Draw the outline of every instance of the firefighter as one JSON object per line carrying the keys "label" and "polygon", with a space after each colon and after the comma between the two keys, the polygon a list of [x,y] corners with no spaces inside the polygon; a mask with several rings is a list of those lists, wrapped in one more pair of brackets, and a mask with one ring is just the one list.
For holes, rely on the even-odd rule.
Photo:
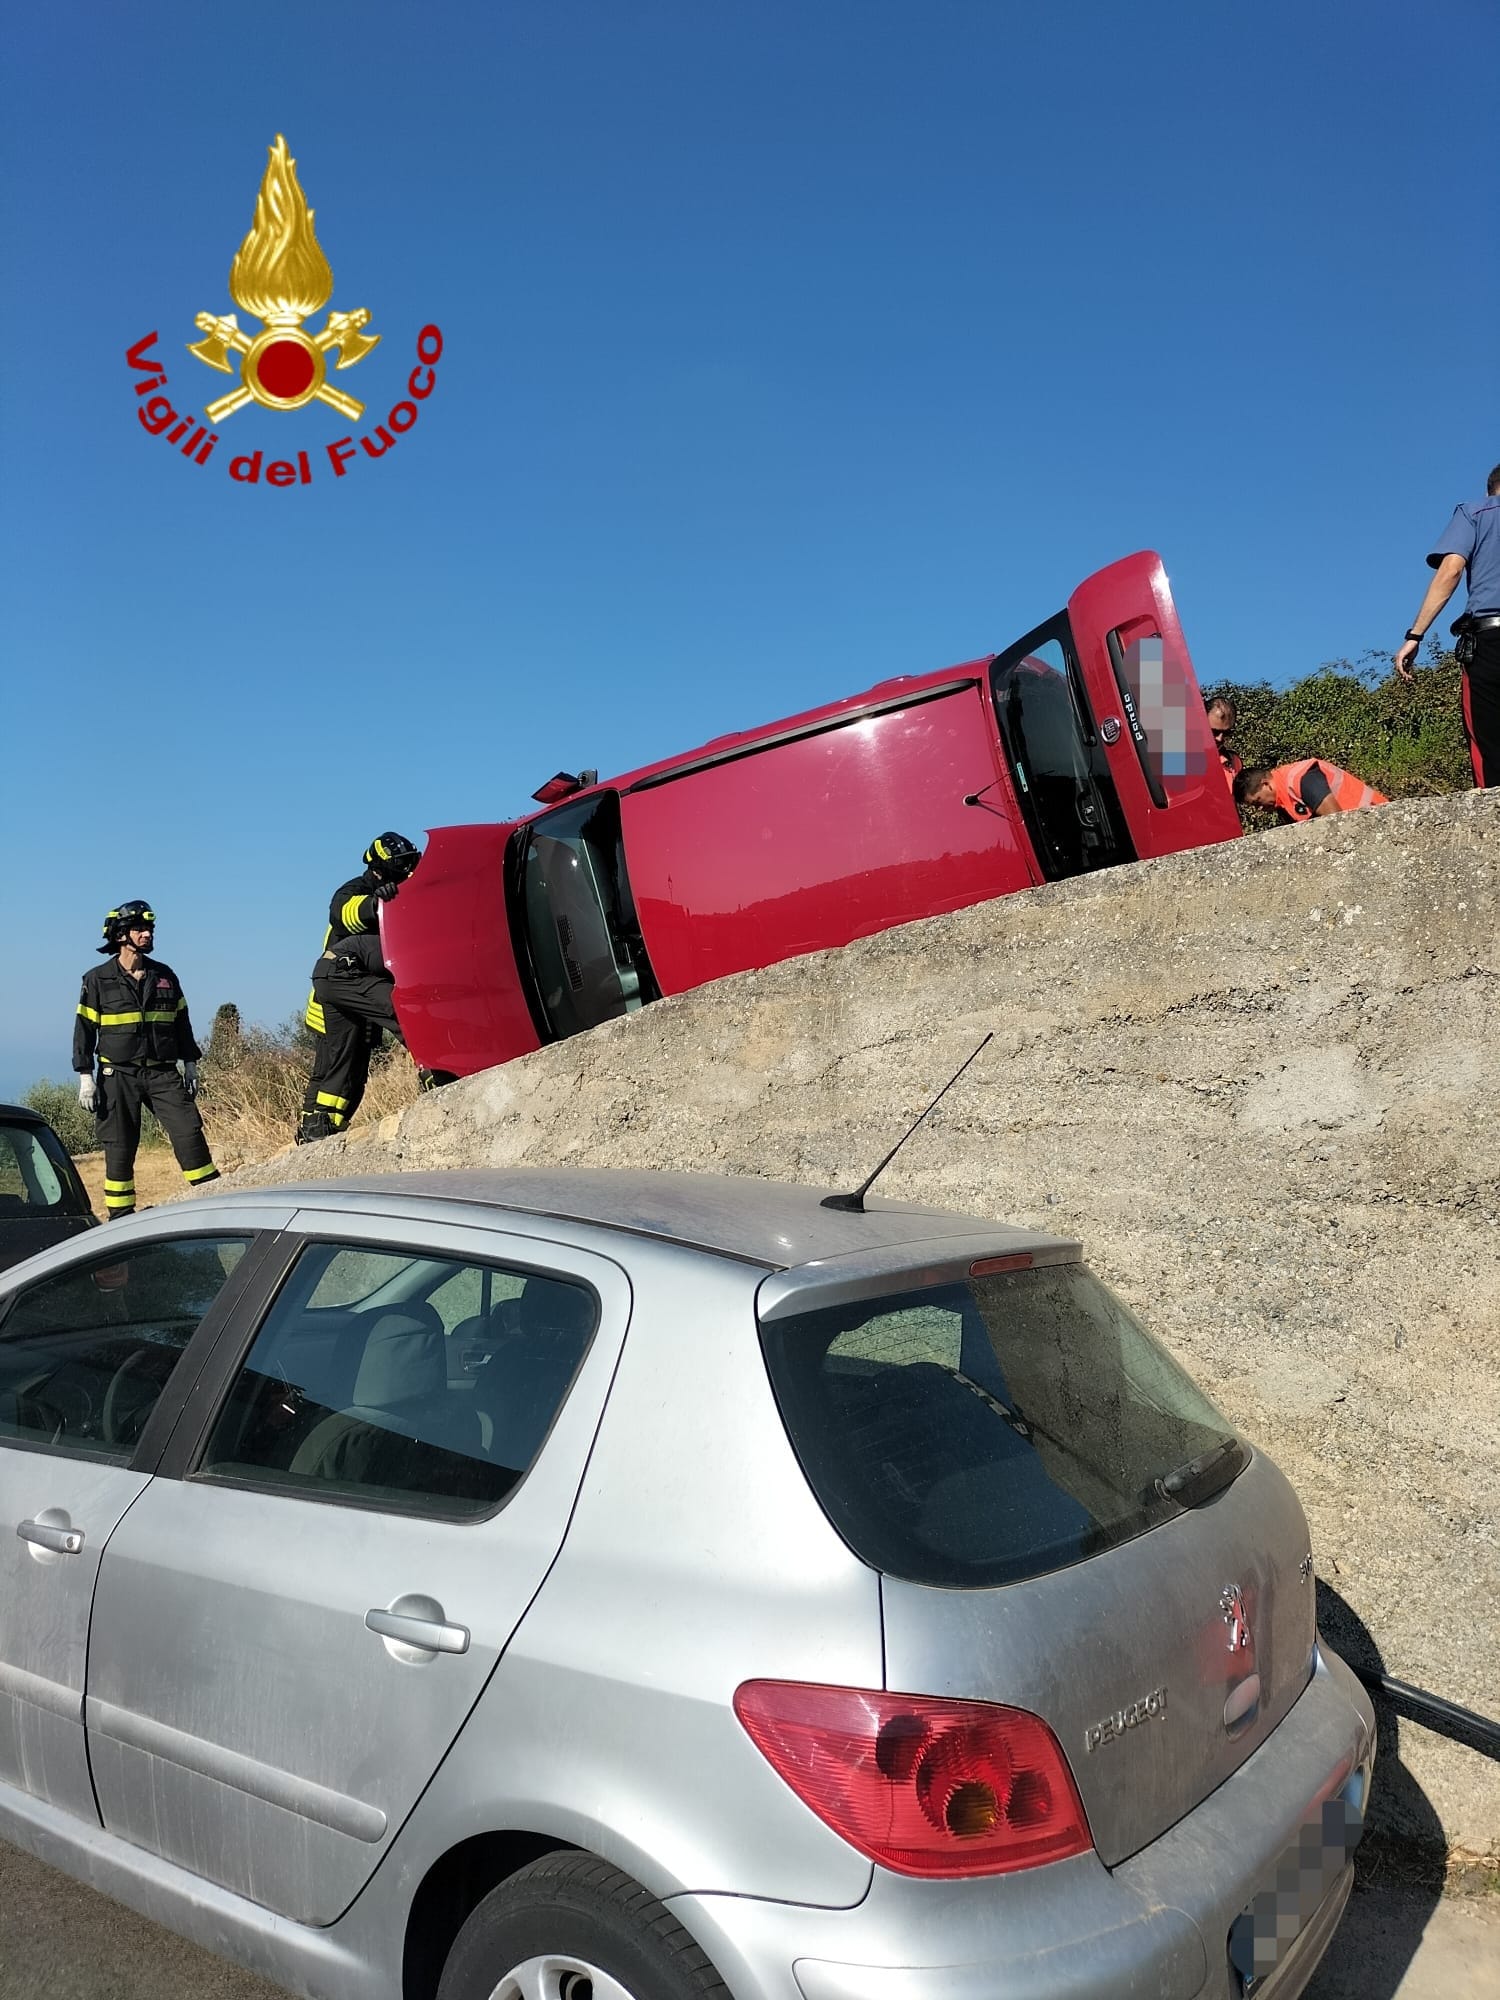
{"label": "firefighter", "polygon": [[396,832],[380,834],[364,853],[364,872],[340,886],[332,897],[322,953],[315,964],[305,1021],[317,1038],[315,1059],[296,1136],[300,1145],[343,1131],[359,1106],[367,1084],[370,1055],[386,1032],[405,1042],[393,1005],[394,981],[384,962],[379,935],[379,904],[395,896],[414,871],[421,856],[414,843]]}
{"label": "firefighter", "polygon": [[1284,823],[1300,822],[1316,817],[1389,803],[1388,797],[1359,778],[1326,760],[1308,759],[1275,768],[1260,767],[1243,770],[1234,778],[1233,795],[1236,803],[1277,810]]}
{"label": "firefighter", "polygon": [[135,1209],[134,1166],[140,1139],[142,1110],[148,1106],[167,1135],[187,1184],[194,1189],[219,1177],[195,1101],[200,1050],[193,1036],[186,998],[171,968],[150,956],[156,917],[147,903],[135,899],[107,912],[99,948],[108,960],[84,973],[74,1030],[73,1067],[78,1072],[80,1105],[95,1115],[105,1155],[104,1196],[108,1219],[124,1217]]}

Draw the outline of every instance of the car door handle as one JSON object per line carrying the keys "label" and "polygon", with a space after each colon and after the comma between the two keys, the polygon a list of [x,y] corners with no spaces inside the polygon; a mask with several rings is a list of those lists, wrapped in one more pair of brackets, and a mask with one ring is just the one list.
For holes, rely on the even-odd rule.
{"label": "car door handle", "polygon": [[64,1529],[42,1523],[34,1519],[27,1519],[18,1524],[16,1531],[18,1537],[30,1543],[55,1553],[72,1555],[82,1551],[84,1544],[84,1532],[79,1529]]}
{"label": "car door handle", "polygon": [[408,1615],[377,1607],[367,1611],[364,1622],[367,1628],[381,1637],[434,1652],[460,1655],[466,1653],[470,1644],[470,1633],[467,1628]]}

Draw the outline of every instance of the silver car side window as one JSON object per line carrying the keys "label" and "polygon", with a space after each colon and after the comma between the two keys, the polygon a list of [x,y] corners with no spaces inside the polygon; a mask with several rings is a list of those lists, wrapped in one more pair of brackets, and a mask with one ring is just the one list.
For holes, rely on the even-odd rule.
{"label": "silver car side window", "polygon": [[0,1325],[0,1444],[8,1439],[126,1464],[179,1358],[245,1252],[248,1237],[157,1240],[76,1263],[18,1293]]}
{"label": "silver car side window", "polygon": [[504,1503],[536,1459],[592,1338],[599,1310],[593,1290],[576,1281],[417,1253],[380,1253],[378,1274],[366,1246],[314,1242],[303,1251],[255,1338],[210,1436],[197,1477],[292,1490],[304,1497],[461,1519],[488,1514]]}

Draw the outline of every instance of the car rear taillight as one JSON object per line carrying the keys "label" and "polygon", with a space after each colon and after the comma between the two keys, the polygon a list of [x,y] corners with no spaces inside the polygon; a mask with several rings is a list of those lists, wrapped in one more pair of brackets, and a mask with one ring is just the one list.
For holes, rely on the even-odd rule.
{"label": "car rear taillight", "polygon": [[914,1876],[951,1877],[1004,1873],[1088,1852],[1093,1847],[1083,1808],[1060,1745],[1047,1725],[1032,1714],[1005,1706],[802,1683],[754,1681],[741,1685],[734,1698],[735,1713],[757,1746],[802,1801],[851,1845],[890,1870]]}

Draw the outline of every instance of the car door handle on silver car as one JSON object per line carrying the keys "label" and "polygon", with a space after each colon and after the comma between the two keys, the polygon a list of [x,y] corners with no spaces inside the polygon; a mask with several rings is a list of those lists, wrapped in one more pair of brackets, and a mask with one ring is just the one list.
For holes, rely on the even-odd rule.
{"label": "car door handle on silver car", "polygon": [[18,1524],[16,1531],[18,1537],[34,1545],[57,1554],[73,1555],[82,1552],[85,1537],[82,1530],[55,1526],[33,1519],[27,1519]]}
{"label": "car door handle on silver car", "polygon": [[367,1611],[364,1622],[367,1628],[381,1637],[411,1647],[437,1653],[465,1654],[470,1646],[470,1631],[464,1627],[377,1607]]}

